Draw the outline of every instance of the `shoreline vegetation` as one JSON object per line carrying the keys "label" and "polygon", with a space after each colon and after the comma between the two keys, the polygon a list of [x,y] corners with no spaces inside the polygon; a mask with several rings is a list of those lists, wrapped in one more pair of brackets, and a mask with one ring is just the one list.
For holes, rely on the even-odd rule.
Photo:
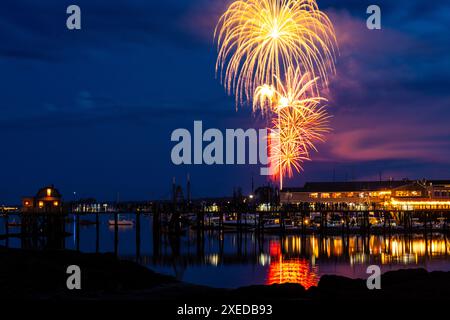
{"label": "shoreline vegetation", "polygon": [[[275,303],[288,301],[303,304],[314,304],[329,301],[351,300],[363,302],[370,301],[399,300],[450,300],[450,272],[428,272],[423,269],[406,269],[387,272],[382,275],[381,290],[368,290],[365,279],[354,279],[331,275],[322,276],[317,287],[312,287],[306,290],[300,284],[256,285],[232,289],[213,288],[181,282],[170,276],[159,274],[134,262],[116,258],[113,254],[82,253],[68,250],[48,251],[39,251],[0,247],[0,300],[14,300],[25,299],[29,300],[64,301],[146,301],[166,303],[172,303],[176,301],[211,303],[222,303],[226,301],[243,302]],[[68,276],[66,270],[69,265],[78,265],[81,269],[81,290],[67,290],[66,283]]]}

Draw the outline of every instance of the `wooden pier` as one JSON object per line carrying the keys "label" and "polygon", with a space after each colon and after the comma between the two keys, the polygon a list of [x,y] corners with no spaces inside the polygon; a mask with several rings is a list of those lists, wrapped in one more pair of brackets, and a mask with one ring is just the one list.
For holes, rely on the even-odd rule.
{"label": "wooden pier", "polygon": [[[313,207],[309,204],[287,205],[277,206],[268,211],[257,210],[256,206],[225,204],[214,210],[209,210],[204,206],[189,206],[175,208],[171,205],[166,203],[155,203],[152,210],[146,211],[139,210],[129,213],[134,215],[136,234],[136,257],[140,257],[141,229],[141,215],[152,215],[152,234],[155,254],[158,254],[162,234],[170,235],[174,249],[179,248],[179,237],[187,229],[195,230],[197,236],[198,250],[201,254],[206,231],[215,230],[222,232],[235,232],[240,235],[251,232],[258,237],[264,237],[264,234],[307,234],[330,235],[359,234],[368,235],[373,234],[449,232],[450,214],[450,208],[422,208],[418,210],[398,210],[390,208],[369,207],[365,210],[354,208],[347,206],[329,205],[317,203]],[[45,244],[64,249],[64,239],[69,233],[62,227],[68,218],[68,213],[63,213],[56,215],[36,214],[4,214],[4,233],[0,235],[0,240],[4,239],[7,246],[10,238],[17,237],[22,239],[22,247],[43,247],[42,238],[45,235]],[[111,213],[94,213],[96,220],[88,223],[96,226],[96,252],[100,250],[100,221],[99,216],[105,214],[114,216],[114,252],[118,254],[119,240],[119,212]],[[74,213],[76,249],[80,251],[80,227],[83,223],[83,213]],[[20,221],[21,232],[10,233],[10,221]],[[383,222],[375,226],[370,223],[370,218],[375,218]],[[269,229],[267,225],[268,220],[276,222],[277,226],[272,225]],[[230,221],[234,221],[233,228],[226,224]],[[250,224],[246,219],[250,216],[254,217]],[[313,215],[317,223],[312,222]]]}

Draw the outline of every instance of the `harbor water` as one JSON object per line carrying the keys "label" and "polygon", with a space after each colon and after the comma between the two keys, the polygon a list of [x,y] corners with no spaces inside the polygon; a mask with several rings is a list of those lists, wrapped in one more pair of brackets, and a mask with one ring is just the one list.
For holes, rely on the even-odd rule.
{"label": "harbor water", "polygon": [[[115,227],[110,225],[108,221],[114,218],[111,214],[99,214],[99,228],[94,224],[96,217],[93,213],[82,216],[78,231],[75,217],[70,214],[66,224],[66,231],[71,234],[65,240],[65,248],[85,252],[110,252],[116,254],[121,258],[135,261],[155,271],[174,276],[181,281],[208,286],[232,288],[257,284],[268,284],[292,282],[301,284],[306,287],[317,285],[322,275],[328,274],[339,275],[354,278],[367,278],[366,267],[373,264],[379,265],[383,272],[405,268],[424,268],[429,271],[450,271],[450,241],[444,233],[430,233],[371,235],[367,236],[355,235],[319,236],[319,234],[297,235],[266,234],[259,236],[253,232],[239,232],[206,230],[200,233],[195,230],[186,230],[179,236],[166,232],[154,235],[151,215],[141,215],[139,224],[118,227],[117,242],[115,240]],[[12,237],[7,240],[0,240],[0,245],[21,248],[21,241],[19,237]],[[20,226],[9,225],[9,234],[20,233]],[[5,217],[0,217],[0,234],[5,234]],[[136,214],[121,214],[122,219],[136,220]],[[19,218],[9,217],[9,222]]]}

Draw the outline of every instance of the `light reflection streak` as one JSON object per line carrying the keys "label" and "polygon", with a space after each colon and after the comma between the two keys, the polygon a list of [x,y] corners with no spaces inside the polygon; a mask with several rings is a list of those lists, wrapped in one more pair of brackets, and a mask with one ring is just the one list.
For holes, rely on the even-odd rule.
{"label": "light reflection streak", "polygon": [[270,255],[271,257],[266,284],[270,285],[274,284],[291,283],[295,283],[300,284],[307,289],[313,286],[317,286],[319,279],[317,268],[316,266],[310,266],[308,260],[301,258],[284,258],[281,252],[281,245],[279,241],[270,241]]}
{"label": "light reflection streak", "polygon": [[[450,242],[445,236],[441,235],[428,236],[418,235],[406,237],[398,235],[395,235],[385,238],[379,235],[372,235],[369,237],[355,236],[351,236],[347,238],[338,236],[321,238],[313,235],[304,239],[303,248],[302,243],[301,236],[294,236],[286,238],[282,241],[283,248],[282,252],[288,256],[300,255],[306,257],[318,259],[349,256],[351,264],[356,263],[365,263],[369,257],[376,258],[380,258],[382,264],[396,262],[404,264],[416,263],[420,260],[427,257],[450,255]],[[272,247],[270,247],[271,252],[272,254]]]}

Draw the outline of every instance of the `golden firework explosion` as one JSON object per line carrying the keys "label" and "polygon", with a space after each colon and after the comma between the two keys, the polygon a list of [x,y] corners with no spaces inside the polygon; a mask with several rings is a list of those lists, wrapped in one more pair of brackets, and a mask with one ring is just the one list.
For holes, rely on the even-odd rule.
{"label": "golden firework explosion", "polygon": [[326,86],[328,82],[328,72],[335,72],[334,64],[336,53],[336,39],[333,26],[327,15],[320,11],[315,0],[237,0],[231,4],[227,10],[221,17],[217,25],[214,36],[218,47],[218,56],[216,66],[216,71],[229,94],[234,93],[236,97],[236,105],[245,99],[250,101],[255,88],[264,84],[273,85],[276,77],[281,78],[289,68],[300,68],[301,73],[309,73],[314,77],[319,76]]}
{"label": "golden firework explosion", "polygon": [[302,169],[302,162],[310,159],[309,150],[316,150],[315,142],[324,140],[324,133],[329,131],[328,123],[329,117],[322,103],[327,100],[317,95],[314,87],[318,78],[311,78],[309,72],[301,76],[300,67],[295,70],[291,68],[287,71],[285,84],[277,78],[275,86],[264,85],[256,88],[253,106],[254,110],[261,110],[266,114],[270,113],[274,115],[269,150],[269,158],[271,166],[275,171],[280,181],[280,188],[282,188],[284,176],[292,177],[294,168],[299,173]]}

